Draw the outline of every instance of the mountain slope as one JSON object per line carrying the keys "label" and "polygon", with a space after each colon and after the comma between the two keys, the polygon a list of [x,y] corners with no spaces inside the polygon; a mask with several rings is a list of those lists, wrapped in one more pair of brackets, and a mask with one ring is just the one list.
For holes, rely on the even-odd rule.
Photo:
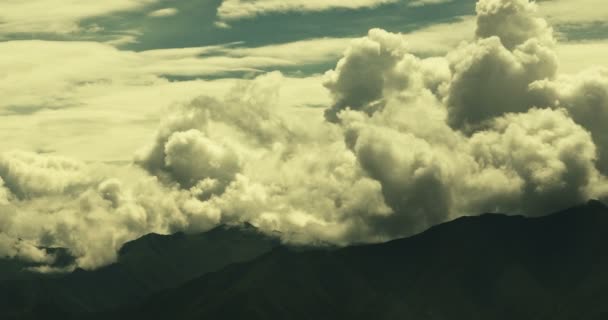
{"label": "mountain slope", "polygon": [[542,218],[528,219],[517,216],[489,215],[463,218],[435,227],[420,235],[383,244],[362,246],[330,251],[326,250],[297,252],[284,248],[278,248],[250,262],[230,266],[218,272],[207,274],[180,287],[159,294],[134,308],[123,309],[112,315],[116,319],[136,318],[159,319],[384,319],[552,319],[608,319],[608,210],[601,202],[593,202]]}
{"label": "mountain slope", "polygon": [[124,245],[120,251],[118,261],[111,265],[92,271],[79,269],[62,277],[49,277],[21,278],[0,282],[0,318],[4,319],[9,316],[21,319],[38,319],[41,311],[47,319],[65,319],[71,315],[78,315],[89,312],[97,312],[125,304],[134,303],[163,289],[171,288],[209,272],[216,271],[232,263],[250,260],[280,245],[277,238],[264,235],[250,225],[235,227],[221,226],[204,233],[191,235],[180,233],[167,236],[150,234]]}

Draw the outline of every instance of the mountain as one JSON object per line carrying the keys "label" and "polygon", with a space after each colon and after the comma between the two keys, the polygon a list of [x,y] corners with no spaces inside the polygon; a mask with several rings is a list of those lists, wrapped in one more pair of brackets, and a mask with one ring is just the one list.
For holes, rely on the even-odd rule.
{"label": "mountain", "polygon": [[[81,318],[82,314],[113,308],[125,304],[138,302],[156,292],[179,285],[206,273],[216,271],[230,264],[250,260],[269,251],[280,244],[278,238],[265,235],[247,223],[242,226],[221,226],[204,233],[190,235],[182,233],[167,235],[150,234],[126,244],[120,249],[117,263],[92,271],[78,269],[64,276],[44,277],[40,275],[36,276],[18,277],[0,282],[0,319],[38,319],[43,313],[45,319],[65,319],[71,316]],[[13,275],[25,272],[20,270],[18,265],[12,265]]]}
{"label": "mountain", "polygon": [[[385,319],[450,320],[525,319],[548,320],[583,319],[608,319],[608,208],[600,202],[592,202],[541,218],[489,214],[461,218],[432,228],[418,235],[385,243],[341,248],[293,248],[280,245],[276,237],[264,235],[250,225],[235,227],[222,226],[204,233],[191,235],[180,233],[166,236],[151,234],[124,245],[115,264],[92,271],[78,270],[63,276],[22,276],[24,271],[14,264],[5,270],[16,270],[12,277],[6,272],[0,279],[0,319],[244,319]],[[63,249],[52,249],[63,255],[59,262],[68,265],[72,258]]]}
{"label": "mountain", "polygon": [[608,319],[608,208],[598,201],[593,202],[541,218],[529,218],[491,214],[463,218],[432,228],[417,236],[381,244],[352,247],[336,250],[316,250],[301,252],[279,247],[249,262],[233,264],[219,271],[206,274],[179,287],[163,291],[136,305],[119,309],[110,314],[104,314],[99,318],[128,319],[362,319],[448,319],[452,320],[523,319],[553,320],[572,319]]}
{"label": "mountain", "polygon": [[[0,281],[13,280],[19,280],[39,278],[44,276],[32,270],[45,264],[41,263],[24,261],[15,258],[5,257],[0,259]],[[73,264],[75,260],[73,256],[71,256],[68,250],[64,248],[43,248],[48,254],[52,255],[56,258],[50,266],[50,267],[59,269],[68,267]]]}

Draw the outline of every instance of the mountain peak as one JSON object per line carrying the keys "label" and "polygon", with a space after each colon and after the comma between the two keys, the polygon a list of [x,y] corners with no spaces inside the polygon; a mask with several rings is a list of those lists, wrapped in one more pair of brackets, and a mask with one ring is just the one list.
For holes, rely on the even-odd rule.
{"label": "mountain peak", "polygon": [[608,208],[608,207],[606,204],[599,200],[595,199],[592,199],[588,201],[584,206],[588,208],[593,209],[607,210]]}

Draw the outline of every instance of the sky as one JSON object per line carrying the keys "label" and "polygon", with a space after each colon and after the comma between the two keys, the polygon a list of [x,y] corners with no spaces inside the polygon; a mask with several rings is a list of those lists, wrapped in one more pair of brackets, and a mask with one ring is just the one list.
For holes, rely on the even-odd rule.
{"label": "sky", "polygon": [[495,212],[539,216],[591,199],[606,199],[608,192],[608,132],[603,128],[608,119],[608,9],[603,0],[411,0],[4,0],[0,2],[0,242],[0,255],[50,263],[55,258],[41,247],[67,247],[77,258],[77,267],[92,269],[114,262],[119,246],[146,233],[202,232],[220,224],[250,222],[266,233],[279,231],[284,242],[346,244],[383,241],[411,235],[459,216]]}

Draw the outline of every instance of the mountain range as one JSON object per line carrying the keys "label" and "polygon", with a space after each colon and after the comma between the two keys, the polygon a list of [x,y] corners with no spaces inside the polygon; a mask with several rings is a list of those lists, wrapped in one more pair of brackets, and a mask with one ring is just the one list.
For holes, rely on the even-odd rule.
{"label": "mountain range", "polygon": [[465,217],[437,226],[415,236],[379,244],[360,245],[342,248],[309,248],[305,250],[283,245],[274,235],[265,235],[250,225],[234,227],[222,226],[202,234],[148,235],[124,245],[115,264],[93,271],[76,270],[64,276],[5,279],[0,282],[0,318],[5,319],[323,319],[481,319],[526,319],[551,320],[574,319],[608,319],[608,207],[596,200],[540,218],[495,214]]}

